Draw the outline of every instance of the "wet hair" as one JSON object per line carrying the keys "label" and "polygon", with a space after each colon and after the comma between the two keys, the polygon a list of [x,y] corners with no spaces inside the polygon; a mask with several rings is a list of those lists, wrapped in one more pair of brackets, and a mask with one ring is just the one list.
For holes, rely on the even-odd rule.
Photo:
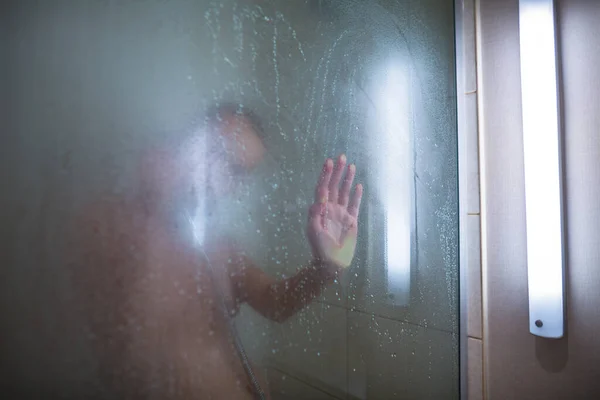
{"label": "wet hair", "polygon": [[205,122],[207,126],[213,126],[222,123],[223,120],[229,116],[238,116],[243,118],[250,123],[253,130],[257,135],[262,136],[264,132],[262,121],[252,110],[238,103],[222,103],[209,108],[205,114]]}

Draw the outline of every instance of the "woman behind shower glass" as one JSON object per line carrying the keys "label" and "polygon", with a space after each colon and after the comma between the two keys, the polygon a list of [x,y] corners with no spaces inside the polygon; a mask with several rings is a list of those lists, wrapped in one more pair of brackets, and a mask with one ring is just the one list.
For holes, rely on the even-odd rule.
{"label": "woman behind shower glass", "polygon": [[105,399],[252,399],[257,394],[243,367],[235,348],[227,319],[236,315],[244,301],[265,317],[275,321],[284,321],[314,299],[351,262],[356,244],[357,220],[362,194],[361,184],[351,193],[355,165],[346,165],[346,156],[326,160],[316,186],[314,203],[309,208],[306,232],[313,255],[294,277],[278,281],[268,276],[226,238],[216,236],[212,227],[220,221],[210,221],[211,205],[234,193],[242,178],[263,160],[266,151],[260,138],[260,126],[255,116],[240,107],[222,106],[208,114],[203,134],[192,135],[177,146],[147,151],[140,166],[140,188],[132,198],[105,200],[89,209],[78,223],[76,248],[82,253],[73,275],[90,338],[98,360],[99,384]]}

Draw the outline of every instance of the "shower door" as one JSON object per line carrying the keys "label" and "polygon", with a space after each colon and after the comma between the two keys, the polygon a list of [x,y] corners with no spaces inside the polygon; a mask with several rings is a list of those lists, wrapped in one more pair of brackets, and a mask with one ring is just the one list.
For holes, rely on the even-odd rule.
{"label": "shower door", "polygon": [[[236,190],[220,195],[211,218],[199,216],[202,237],[225,236],[264,273],[279,280],[292,277],[311,263],[312,254],[305,233],[307,214],[325,158],[342,154],[356,166],[355,183],[362,183],[364,192],[358,222],[358,239],[353,262],[302,308],[285,320],[271,321],[245,302],[230,324],[264,394],[273,399],[459,399],[458,214],[458,173],[454,19],[453,0],[323,0],[75,1],[63,0],[54,2],[8,1],[3,12],[6,81],[3,124],[2,277],[0,286],[2,327],[2,385],[23,398],[114,398],[99,376],[100,363],[93,342],[99,340],[87,322],[91,313],[111,313],[100,298],[92,311],[82,311],[69,254],[74,246],[68,237],[69,227],[89,205],[128,199],[141,185],[147,150],[177,144],[183,135],[203,123],[206,111],[223,104],[252,112],[264,153]],[[176,370],[167,370],[168,354],[160,362],[150,358],[149,367],[178,379]],[[147,260],[151,254],[132,247],[127,257]],[[181,324],[187,313],[173,309],[170,319]],[[153,330],[167,324],[157,318]],[[96,291],[94,281],[86,290]]]}

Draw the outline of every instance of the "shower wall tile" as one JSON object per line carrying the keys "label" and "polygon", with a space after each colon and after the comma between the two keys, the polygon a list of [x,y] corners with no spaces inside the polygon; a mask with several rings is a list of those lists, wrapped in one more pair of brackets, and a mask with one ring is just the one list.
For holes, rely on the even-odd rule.
{"label": "shower wall tile", "polygon": [[340,391],[344,393],[346,388],[347,342],[346,338],[347,314],[347,309],[319,302],[315,302],[284,323],[271,325],[270,346],[267,350],[268,364],[290,375],[302,378],[313,386],[326,389],[330,392]]}
{"label": "shower wall tile", "polygon": [[479,215],[469,215],[467,218],[467,279],[468,285],[466,293],[468,297],[467,310],[467,328],[468,336],[481,339],[482,337],[482,303],[481,274],[480,219]]}
{"label": "shower wall tile", "polygon": [[464,93],[474,93],[477,89],[476,41],[475,8],[475,0],[463,0],[463,20],[462,31],[463,37],[463,61]]}
{"label": "shower wall tile", "polygon": [[447,400],[458,399],[458,359],[457,336],[454,334],[356,312],[350,312],[349,318],[348,357],[349,361],[348,370],[349,394],[359,398],[374,398],[389,399],[394,398],[422,400],[427,399],[443,399]]}
{"label": "shower wall tile", "polygon": [[467,349],[468,355],[467,388],[468,400],[483,400],[483,350],[482,341],[478,339],[468,338]]}
{"label": "shower wall tile", "polygon": [[463,134],[466,141],[466,155],[465,153],[467,168],[466,184],[467,186],[467,212],[470,214],[480,214],[480,191],[479,158],[478,127],[478,116],[477,93],[471,93],[464,96],[464,114],[465,118],[463,127],[464,131]]}
{"label": "shower wall tile", "polygon": [[338,398],[331,395],[316,388],[311,386],[305,382],[275,369],[270,368],[268,371],[268,375],[269,389],[272,400],[304,400],[308,399],[315,400],[334,400]]}

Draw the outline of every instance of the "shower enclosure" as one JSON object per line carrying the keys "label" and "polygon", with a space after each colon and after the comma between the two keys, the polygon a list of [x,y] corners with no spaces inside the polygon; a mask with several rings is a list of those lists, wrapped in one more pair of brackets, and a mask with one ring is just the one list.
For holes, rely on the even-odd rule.
{"label": "shower enclosure", "polygon": [[[354,261],[316,298],[286,321],[272,322],[244,303],[232,326],[265,391],[274,399],[456,399],[460,397],[458,150],[454,2],[450,0],[377,0],[75,1],[63,0],[53,2],[13,1],[3,6],[6,75],[3,125],[2,268],[0,317],[2,321],[1,385],[22,398],[111,398],[98,377],[98,361],[91,342],[95,339],[80,308],[68,254],[74,250],[68,234],[73,220],[90,205],[126,198],[137,189],[146,149],[178,142],[182,134],[200,126],[204,111],[223,103],[250,110],[260,123],[260,137],[266,153],[235,191],[221,196],[209,222],[200,211],[196,226],[202,237],[227,235],[265,273],[280,280],[293,275],[312,258],[305,232],[306,216],[324,160],[343,153],[358,168],[355,180],[364,186]],[[132,257],[148,257],[148,253],[132,248]],[[108,313],[101,300],[94,313]]]}

